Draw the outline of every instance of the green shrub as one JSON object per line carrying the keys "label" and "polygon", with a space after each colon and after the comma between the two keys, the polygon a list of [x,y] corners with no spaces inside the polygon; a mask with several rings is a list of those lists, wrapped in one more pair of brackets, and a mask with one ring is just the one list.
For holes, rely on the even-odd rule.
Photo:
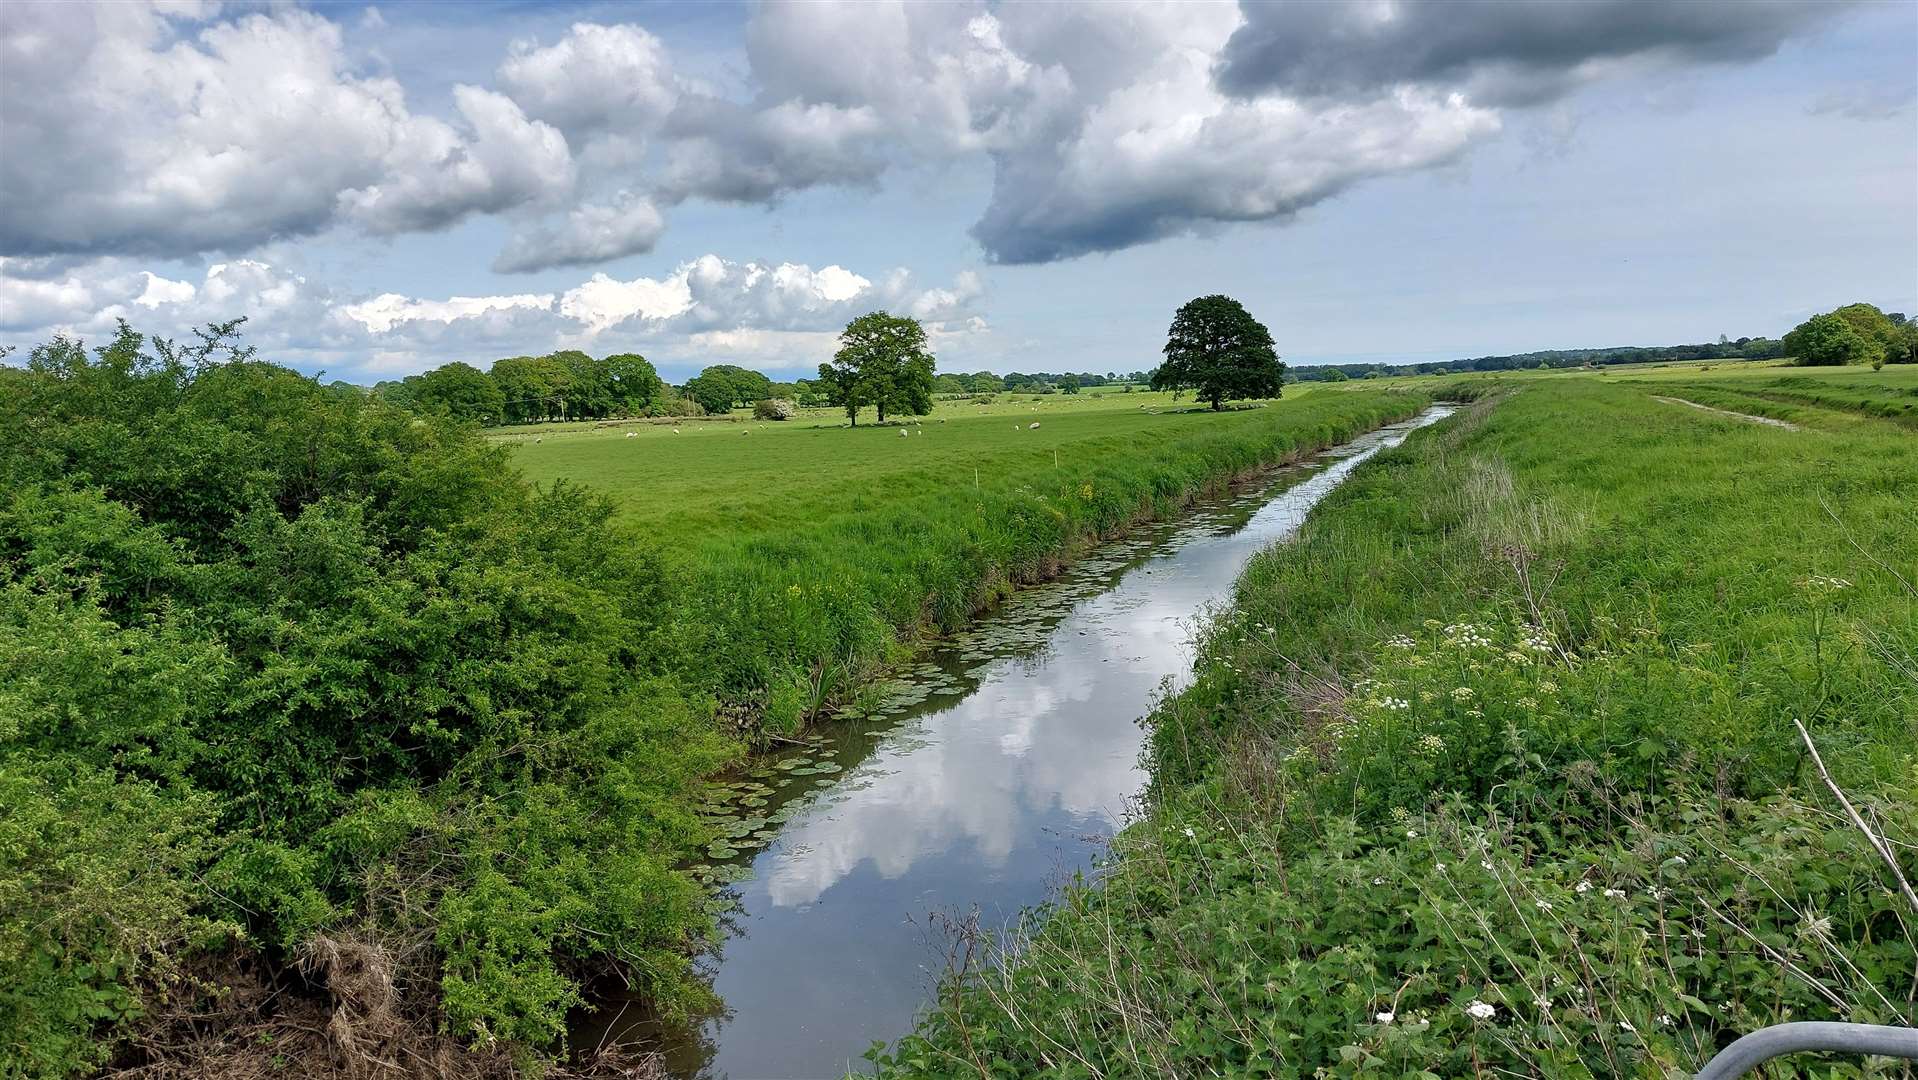
{"label": "green shrub", "polygon": [[412,946],[445,994],[444,1025],[472,1039],[551,1045],[589,959],[604,956],[669,1009],[704,1001],[686,958],[713,926],[699,887],[675,867],[706,838],[690,794],[733,750],[714,730],[710,703],[657,676],[656,621],[668,587],[664,568],[640,538],[612,526],[610,505],[566,484],[537,491],[506,468],[503,452],[454,420],[416,415],[247,358],[212,363],[220,336],[198,351],[153,346],[126,330],[95,356],[64,340],[36,349],[23,376],[0,382],[0,776],[0,897],[14,913],[0,955],[10,985],[0,1016],[7,1047],[57,1074],[100,1059],[90,1038],[131,1013],[141,972],[167,969],[207,936],[192,929],[238,924],[253,947],[284,961],[320,934],[367,927]]}

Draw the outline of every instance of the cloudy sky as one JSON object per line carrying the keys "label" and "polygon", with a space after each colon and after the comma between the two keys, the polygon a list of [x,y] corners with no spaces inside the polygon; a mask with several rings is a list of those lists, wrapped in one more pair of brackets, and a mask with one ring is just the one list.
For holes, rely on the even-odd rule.
{"label": "cloudy sky", "polygon": [[1175,306],[1200,293],[1230,292],[1268,323],[1290,362],[1436,359],[1553,347],[1667,343],[1780,332],[1808,313],[1858,299],[1918,311],[1918,4],[1793,0],[1659,4],[1634,0],[1256,3],[619,5],[449,2],[383,5],[9,2],[0,7],[0,342],[26,347],[59,331],[98,339],[118,317],[165,336],[241,314],[264,356],[354,382],[562,347],[647,353],[673,379],[722,361],[788,374],[811,370],[849,316],[882,307],[926,320],[945,370],[1125,370],[1151,366]]}

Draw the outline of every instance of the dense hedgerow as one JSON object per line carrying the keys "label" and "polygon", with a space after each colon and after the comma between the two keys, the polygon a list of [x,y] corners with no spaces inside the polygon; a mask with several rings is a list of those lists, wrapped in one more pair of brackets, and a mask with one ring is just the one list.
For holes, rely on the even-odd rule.
{"label": "dense hedgerow", "polygon": [[728,754],[704,706],[651,675],[650,660],[665,580],[648,548],[609,525],[610,507],[573,487],[534,491],[469,429],[330,390],[282,368],[219,353],[222,337],[184,351],[125,332],[94,356],[68,340],[45,345],[0,383],[0,833],[0,1046],[30,1074],[56,1074],[100,1061],[99,1031],[138,1009],[137,987],[169,980],[192,951],[241,941],[286,959],[324,930],[378,932],[441,987],[447,1029],[477,1040],[549,1044],[577,996],[575,964],[604,954],[669,1006],[703,993],[687,976],[687,951],[711,926],[700,891],[673,867],[703,835],[685,793]]}
{"label": "dense hedgerow", "polygon": [[[971,936],[919,1032],[876,1054],[882,1075],[1671,1075],[1689,1073],[1733,1037],[1772,1022],[1820,1018],[1911,1024],[1918,916],[1869,840],[1840,812],[1793,721],[1802,721],[1840,784],[1917,878],[1918,616],[1918,444],[1874,420],[1788,432],[1661,406],[1631,388],[1564,382],[1524,389],[1377,457],[1322,504],[1297,541],[1254,559],[1232,609],[1207,630],[1196,682],[1150,718],[1153,794],[1148,816],[1120,837],[1096,884],[1068,888],[1042,922],[1009,940]],[[1833,1075],[1869,1073],[1869,1063],[1842,1062]]]}

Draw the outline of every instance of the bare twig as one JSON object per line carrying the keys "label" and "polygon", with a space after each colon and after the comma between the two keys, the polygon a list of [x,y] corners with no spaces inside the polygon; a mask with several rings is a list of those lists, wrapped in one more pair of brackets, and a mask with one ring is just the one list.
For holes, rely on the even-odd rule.
{"label": "bare twig", "polygon": [[1888,865],[1904,896],[1914,912],[1918,914],[1918,894],[1907,879],[1889,846],[1878,834],[1871,829],[1836,783],[1826,767],[1806,727],[1795,716],[1792,721],[1803,739],[1811,758],[1821,777],[1842,806],[1852,823],[1868,840],[1874,849]]}

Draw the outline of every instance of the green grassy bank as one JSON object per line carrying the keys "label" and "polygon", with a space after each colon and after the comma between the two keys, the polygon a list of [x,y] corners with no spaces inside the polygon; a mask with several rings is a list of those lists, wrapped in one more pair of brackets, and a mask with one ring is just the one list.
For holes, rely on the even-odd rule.
{"label": "green grassy bank", "polygon": [[[1792,720],[1805,724],[1825,765],[1910,880],[1918,868],[1918,440],[1893,422],[1817,411],[1791,432],[1652,401],[1655,388],[1564,375],[1524,381],[1368,464],[1318,508],[1297,540],[1258,557],[1203,642],[1195,683],[1149,718],[1153,791],[1145,817],[1120,837],[1096,882],[1067,888],[1045,919],[1012,938],[975,937],[917,1032],[878,1057],[887,1076],[1676,1075],[1695,1069],[1720,1045],[1767,1022],[1830,1018],[1911,1024],[1918,987],[1918,913],[1866,833],[1847,819]],[[1868,1062],[1836,1062],[1830,1075],[1866,1075]]]}
{"label": "green grassy bank", "polygon": [[904,438],[894,429],[786,428],[770,424],[745,434],[673,437],[669,430],[630,440],[615,432],[515,447],[515,460],[535,476],[607,487],[624,520],[652,535],[672,570],[659,662],[754,724],[785,733],[899,660],[924,636],[952,631],[1017,585],[1048,579],[1085,547],[1145,519],[1161,517],[1251,471],[1315,451],[1416,412],[1431,400],[1426,389],[1322,391],[1226,414],[1143,410],[1134,405],[1065,405],[1032,428],[1030,419],[936,414]]}

